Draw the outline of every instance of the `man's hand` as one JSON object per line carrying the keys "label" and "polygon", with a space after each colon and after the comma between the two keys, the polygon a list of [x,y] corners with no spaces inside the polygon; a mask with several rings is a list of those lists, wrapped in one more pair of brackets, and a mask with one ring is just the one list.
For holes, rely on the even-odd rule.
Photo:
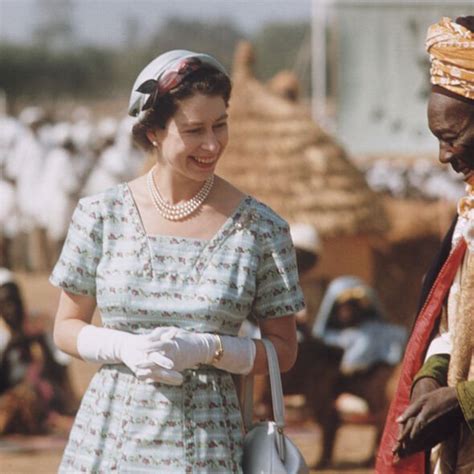
{"label": "man's hand", "polygon": [[[455,388],[449,387],[436,388],[429,391],[430,386],[434,387],[437,382],[433,379],[426,378],[418,381],[414,388],[412,402],[405,411],[397,420],[401,425],[397,443],[393,450],[394,454],[402,458],[423,450],[429,449],[445,439],[456,430],[463,417],[457,396]],[[423,380],[427,380],[421,386],[417,387]]]}
{"label": "man's hand", "polygon": [[412,390],[410,400],[411,405],[413,403],[423,396],[443,386],[435,379],[431,377],[423,377],[416,382]]}
{"label": "man's hand", "polygon": [[406,439],[408,438],[415,420],[414,416],[409,418],[404,421],[400,421],[401,417],[403,417],[408,409],[423,396],[441,387],[441,386],[436,379],[429,377],[425,377],[418,380],[413,387],[411,394],[409,407],[405,411],[397,420],[400,424],[398,437],[397,438],[397,443],[391,451],[400,457],[406,456],[404,453]]}

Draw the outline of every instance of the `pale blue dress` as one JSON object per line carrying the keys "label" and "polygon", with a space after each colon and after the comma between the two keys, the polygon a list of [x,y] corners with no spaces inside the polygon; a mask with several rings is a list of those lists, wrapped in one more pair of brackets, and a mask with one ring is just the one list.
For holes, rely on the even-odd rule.
{"label": "pale blue dress", "polygon": [[[177,326],[190,330],[236,336],[242,323],[250,313],[259,320],[281,317],[299,311],[304,305],[298,280],[294,251],[287,223],[266,206],[251,197],[245,198],[212,239],[206,240],[146,234],[128,185],[121,184],[99,195],[81,199],[75,211],[64,248],[50,279],[53,284],[73,293],[95,296],[104,326],[134,333],[146,333],[158,326]],[[229,373],[207,366],[184,372],[184,384],[178,387],[140,382],[125,365],[103,365],[91,382],[80,407],[59,469],[60,473],[150,473],[241,472],[242,438],[241,416],[233,380]]]}

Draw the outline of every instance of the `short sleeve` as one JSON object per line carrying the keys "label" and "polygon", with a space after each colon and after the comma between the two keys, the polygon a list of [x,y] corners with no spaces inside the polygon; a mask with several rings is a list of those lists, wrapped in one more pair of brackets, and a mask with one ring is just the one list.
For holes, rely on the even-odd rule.
{"label": "short sleeve", "polygon": [[103,224],[101,215],[99,211],[99,200],[91,201],[89,197],[80,200],[74,212],[65,242],[59,259],[49,279],[52,284],[67,291],[77,294],[94,296],[96,292],[96,270],[102,254],[102,234]]}
{"label": "short sleeve", "polygon": [[293,314],[304,308],[304,300],[298,277],[295,250],[290,235],[288,224],[283,221],[273,223],[269,231],[262,232],[261,239],[261,248],[260,259],[256,277],[256,293],[253,304],[252,315],[258,320],[264,320]]}

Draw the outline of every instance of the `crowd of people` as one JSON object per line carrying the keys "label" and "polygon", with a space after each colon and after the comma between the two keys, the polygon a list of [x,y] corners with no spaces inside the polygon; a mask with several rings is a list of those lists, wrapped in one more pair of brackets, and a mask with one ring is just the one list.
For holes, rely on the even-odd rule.
{"label": "crowd of people", "polygon": [[130,133],[131,119],[117,120],[111,117],[94,120],[89,110],[83,107],[75,109],[69,121],[56,120],[38,106],[31,106],[22,110],[18,117],[0,115],[0,265],[23,270],[49,270],[56,261],[65,238],[74,207],[80,197],[100,192],[113,185],[131,178],[136,175],[143,163],[143,156],[133,144]]}
{"label": "crowd of people", "polygon": [[[120,120],[110,116],[94,121],[89,110],[84,107],[76,108],[69,121],[57,121],[39,106],[24,108],[17,117],[0,115],[0,264],[22,270],[49,270],[56,260],[65,238],[74,207],[80,197],[97,193],[137,175],[143,166],[144,156],[134,145],[130,132],[132,121],[130,117]],[[360,165],[369,185],[374,191],[400,198],[447,199],[454,202],[463,195],[464,184],[453,171],[439,166],[428,159],[417,160],[413,163],[406,163],[390,158],[382,158]]]}

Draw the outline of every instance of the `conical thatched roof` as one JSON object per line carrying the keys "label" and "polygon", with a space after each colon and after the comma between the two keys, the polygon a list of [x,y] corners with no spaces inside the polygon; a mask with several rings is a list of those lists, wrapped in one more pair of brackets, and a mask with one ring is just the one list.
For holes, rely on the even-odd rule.
{"label": "conical thatched roof", "polygon": [[456,212],[456,207],[453,203],[441,200],[437,201],[425,201],[418,199],[398,199],[391,197],[383,196],[382,201],[390,226],[390,230],[384,235],[387,242],[394,244],[425,239],[429,237],[435,237],[442,239],[452,220]]}
{"label": "conical thatched roof", "polygon": [[314,225],[323,237],[346,235],[377,233],[386,230],[387,224],[384,212],[375,195],[369,188],[362,174],[347,158],[343,149],[311,120],[305,107],[282,98],[254,78],[252,71],[253,51],[249,43],[241,43],[237,49],[233,71],[233,89],[230,111],[230,142],[217,171],[238,187],[266,203],[290,222],[302,222]]}

